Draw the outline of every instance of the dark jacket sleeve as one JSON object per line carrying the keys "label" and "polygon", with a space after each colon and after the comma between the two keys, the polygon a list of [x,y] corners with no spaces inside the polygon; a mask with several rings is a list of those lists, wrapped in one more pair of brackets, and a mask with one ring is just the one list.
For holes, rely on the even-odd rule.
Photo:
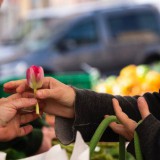
{"label": "dark jacket sleeve", "polygon": [[[114,112],[112,104],[112,99],[113,97],[117,98],[123,111],[132,119],[136,121],[138,121],[141,119],[140,114],[138,110],[137,103],[137,99],[139,96],[130,97],[128,96],[121,97],[123,96],[115,96],[108,94],[97,93],[93,91],[87,90],[85,90],[75,89],[76,93],[75,108],[75,119],[65,119],[61,117],[56,117],[56,128],[55,128],[58,139],[64,144],[68,144],[74,141],[76,132],[78,129],[81,133],[85,141],[90,141],[90,140],[99,124],[103,119],[105,114],[106,115],[114,115]],[[145,98],[149,106],[151,113],[158,119],[160,119],[160,112],[156,112],[159,108],[160,104],[160,97],[159,93],[147,93],[143,95]],[[118,135],[113,132],[109,127],[102,137],[101,141],[118,141]]]}
{"label": "dark jacket sleeve", "polygon": [[[136,128],[136,131],[139,137],[140,145],[143,157],[144,160],[159,160],[160,158],[160,121],[155,118],[151,113],[147,118],[145,118],[141,124]],[[135,156],[134,141],[132,140],[128,146],[127,148],[128,152],[129,152],[134,156]]]}
{"label": "dark jacket sleeve", "polygon": [[24,153],[26,156],[30,156],[36,153],[39,149],[42,143],[43,137],[42,130],[41,130],[43,126],[47,126],[49,125],[45,122],[45,118],[43,115],[42,118],[39,118],[35,120],[30,123],[33,127],[34,128],[32,132],[29,134],[25,136],[13,139],[13,140],[6,142],[0,142],[0,149],[1,151],[4,150],[11,148]]}
{"label": "dark jacket sleeve", "polygon": [[42,133],[41,129],[35,129],[28,135],[23,137],[15,138],[15,139],[8,142],[0,142],[0,150],[3,151],[7,149],[12,148],[18,151],[23,152],[26,156],[30,156],[36,153],[40,147],[41,145],[43,136]]}

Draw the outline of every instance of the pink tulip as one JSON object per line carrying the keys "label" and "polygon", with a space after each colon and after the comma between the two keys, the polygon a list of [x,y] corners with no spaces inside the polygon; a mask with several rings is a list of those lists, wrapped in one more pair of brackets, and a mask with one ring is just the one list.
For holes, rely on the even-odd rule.
{"label": "pink tulip", "polygon": [[44,74],[43,68],[40,66],[33,66],[35,65],[31,66],[31,67],[27,69],[26,75],[28,86],[33,89],[37,89],[42,87],[43,82]]}
{"label": "pink tulip", "polygon": [[[40,66],[33,66],[35,65],[31,66],[31,67],[27,69],[26,75],[27,81],[28,86],[34,90],[34,94],[36,94],[37,89],[42,87],[43,82],[44,74],[43,68]],[[37,102],[36,107],[36,114],[39,114],[39,106]]]}

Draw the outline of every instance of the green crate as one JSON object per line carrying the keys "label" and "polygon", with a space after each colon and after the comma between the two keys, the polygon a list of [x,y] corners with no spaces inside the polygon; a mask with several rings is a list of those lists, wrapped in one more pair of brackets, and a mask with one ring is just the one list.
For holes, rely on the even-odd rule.
{"label": "green crate", "polygon": [[[45,76],[49,76],[54,78],[68,85],[71,85],[78,88],[87,89],[93,89],[93,88],[97,82],[98,78],[98,75],[94,73],[90,74],[82,72],[64,72],[66,73],[61,73],[45,75]],[[13,80],[24,79],[24,77],[13,77],[2,81],[1,83],[0,81],[0,97],[5,97],[9,95],[5,93],[4,94],[3,88],[3,84],[9,81]]]}
{"label": "green crate", "polygon": [[60,81],[68,85],[71,85],[75,87],[88,89],[92,89],[97,81],[97,77],[92,74],[89,74],[81,72],[74,72],[70,73],[61,73],[53,75],[51,75],[51,76]]}

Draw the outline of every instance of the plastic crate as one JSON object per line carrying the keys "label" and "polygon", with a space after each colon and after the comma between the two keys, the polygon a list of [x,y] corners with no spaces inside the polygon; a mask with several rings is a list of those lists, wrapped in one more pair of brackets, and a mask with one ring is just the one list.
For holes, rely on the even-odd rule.
{"label": "plastic crate", "polygon": [[[87,89],[93,89],[93,88],[97,82],[98,78],[98,75],[94,73],[90,74],[82,72],[64,72],[66,73],[61,73],[45,75],[45,76],[49,76],[54,78],[68,85],[71,85],[78,88]],[[9,95],[3,91],[3,84],[9,81],[13,80],[24,79],[24,77],[14,77],[7,79],[1,82],[0,85],[0,97],[5,97]]]}
{"label": "plastic crate", "polygon": [[75,87],[88,89],[92,89],[97,81],[97,77],[95,75],[91,74],[89,74],[81,72],[74,72],[70,73],[61,73],[53,75],[49,75],[56,79],[68,85],[71,85]]}

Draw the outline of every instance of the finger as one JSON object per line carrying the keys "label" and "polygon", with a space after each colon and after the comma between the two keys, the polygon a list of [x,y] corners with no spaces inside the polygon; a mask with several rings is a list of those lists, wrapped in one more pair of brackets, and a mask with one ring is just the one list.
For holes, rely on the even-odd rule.
{"label": "finger", "polygon": [[142,119],[145,119],[150,113],[148,105],[146,101],[143,97],[139,97],[138,100],[138,106],[140,113],[142,117]]}
{"label": "finger", "polygon": [[12,107],[16,109],[17,110],[23,108],[30,107],[34,105],[36,105],[37,101],[35,98],[19,98],[19,99],[11,101],[10,101],[7,103],[4,104],[8,107]]}
{"label": "finger", "polygon": [[25,82],[21,84],[16,88],[16,92],[21,93],[27,91],[32,91],[32,90],[28,85],[26,80]]}
{"label": "finger", "polygon": [[8,82],[4,84],[4,91],[7,92],[12,93],[16,92],[20,93],[31,90],[29,86],[27,84],[27,80],[25,79],[21,80],[20,80]]}
{"label": "finger", "polygon": [[20,115],[20,123],[21,125],[24,124],[28,123],[40,117],[39,116],[39,115],[33,113],[31,114],[26,114]]}
{"label": "finger", "polygon": [[16,90],[17,87],[21,84],[27,81],[24,79],[21,80],[11,81],[4,84],[3,86],[5,89],[12,90]]}
{"label": "finger", "polygon": [[110,116],[108,115],[103,116],[106,118],[107,118]]}
{"label": "finger", "polygon": [[7,101],[7,98],[4,98],[4,97],[0,99],[0,104],[1,104]]}
{"label": "finger", "polygon": [[7,97],[7,100],[13,100],[19,98],[21,98],[21,95],[17,93],[16,93],[14,94],[13,94]]}
{"label": "finger", "polygon": [[[25,81],[22,82],[24,83],[19,83],[21,84],[17,85],[16,91],[19,93],[23,93],[22,92],[33,90],[28,86],[27,81],[26,79]],[[56,82],[57,81],[50,77],[46,77],[44,78],[43,79],[43,84],[41,88],[50,88],[50,82],[51,80]]]}
{"label": "finger", "polygon": [[9,96],[6,98],[4,99],[6,99],[5,102],[13,100],[20,98],[22,98],[22,95],[18,93],[14,93],[16,94],[13,94]]}
{"label": "finger", "polygon": [[16,90],[15,89],[11,90],[13,89],[3,88],[3,91],[7,93],[16,93]]}
{"label": "finger", "polygon": [[126,134],[125,135],[126,130],[122,124],[118,124],[115,122],[111,122],[109,125],[110,128],[116,133],[120,135],[125,136]]}
{"label": "finger", "polygon": [[131,130],[135,129],[136,123],[136,122],[129,118],[122,110],[117,99],[113,98],[112,100],[113,104],[113,106],[116,116],[122,125],[123,124],[127,129]]}
{"label": "finger", "polygon": [[33,92],[24,92],[20,95],[24,98],[35,98],[35,96]]}
{"label": "finger", "polygon": [[53,98],[55,99],[57,97],[55,93],[55,90],[51,89],[41,89],[36,92],[36,97],[40,99]]}
{"label": "finger", "polygon": [[[34,98],[32,94],[34,93],[32,93],[24,92],[23,94],[17,93],[11,95],[3,99],[5,103],[6,102],[10,100],[14,100],[19,98],[23,98],[21,97],[26,98]],[[32,95],[32,96],[31,97],[31,95]]]}
{"label": "finger", "polygon": [[32,133],[33,127],[31,125],[27,125],[27,126],[20,127],[18,131],[18,135],[16,136],[20,137],[24,136],[30,133],[31,131]]}
{"label": "finger", "polygon": [[43,79],[43,83],[42,88],[45,89],[49,89],[51,84],[54,84],[55,87],[56,85],[62,83],[57,80],[51,77],[46,77]]}

